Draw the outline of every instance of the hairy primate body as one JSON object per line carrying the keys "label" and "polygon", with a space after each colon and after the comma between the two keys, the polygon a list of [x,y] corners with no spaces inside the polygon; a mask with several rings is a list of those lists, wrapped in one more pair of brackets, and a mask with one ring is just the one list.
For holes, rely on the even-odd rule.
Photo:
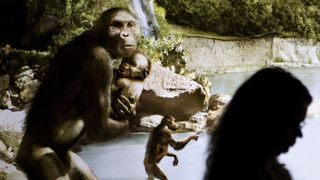
{"label": "hairy primate body", "polygon": [[74,153],[69,150],[76,144],[85,133],[88,138],[94,140],[104,140],[122,134],[128,130],[128,121],[115,121],[109,118],[110,104],[111,100],[110,93],[112,78],[112,59],[119,57],[124,57],[129,56],[136,50],[136,39],[139,34],[139,30],[137,26],[135,17],[127,10],[120,8],[114,8],[104,12],[93,27],[92,29],[79,36],[59,50],[49,67],[45,78],[37,91],[27,115],[25,123],[25,133],[18,151],[17,158],[17,163],[25,172],[29,179],[97,179],[90,168]]}
{"label": "hairy primate body", "polygon": [[131,107],[132,115],[136,115],[136,107],[144,86],[144,81],[149,74],[151,67],[151,63],[145,56],[142,52],[138,51],[131,56],[127,58],[123,58],[118,70],[117,69],[113,87],[112,98],[112,117],[115,119],[131,119],[135,117],[126,117],[125,114],[119,106],[122,107],[126,101],[123,101],[123,98],[128,99]]}
{"label": "hairy primate body", "polygon": [[176,150],[180,150],[184,148],[192,139],[196,141],[198,139],[198,135],[192,135],[180,141],[176,141],[172,138],[170,130],[176,130],[179,128],[175,122],[175,118],[171,116],[164,116],[160,124],[151,131],[148,141],[145,154],[144,163],[145,169],[148,175],[148,179],[154,179],[154,177],[158,178],[162,180],[166,180],[167,177],[157,164],[162,160],[162,158],[166,156],[173,157],[174,159],[173,164],[174,166],[178,165],[178,159],[176,155],[168,151],[169,145]]}

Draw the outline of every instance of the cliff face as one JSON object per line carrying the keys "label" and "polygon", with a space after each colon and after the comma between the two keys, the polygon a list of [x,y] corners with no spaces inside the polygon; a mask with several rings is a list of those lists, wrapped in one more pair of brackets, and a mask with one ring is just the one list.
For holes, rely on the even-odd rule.
{"label": "cliff face", "polygon": [[190,37],[186,38],[182,45],[187,52],[186,59],[188,68],[195,70],[198,74],[208,74],[226,72],[234,72],[258,69],[266,65],[291,66],[312,66],[320,64],[318,59],[320,48],[320,43],[317,43],[311,40],[307,40],[299,38],[279,38],[271,36],[266,37],[242,39],[236,40],[223,40],[194,37]]}
{"label": "cliff face", "polygon": [[274,38],[273,41],[273,49],[272,47],[273,55],[273,59],[280,58],[285,62],[298,63],[302,63],[314,65],[318,65],[319,63],[320,51],[320,43],[313,42],[312,40],[293,38],[289,38],[285,39],[281,38]]}

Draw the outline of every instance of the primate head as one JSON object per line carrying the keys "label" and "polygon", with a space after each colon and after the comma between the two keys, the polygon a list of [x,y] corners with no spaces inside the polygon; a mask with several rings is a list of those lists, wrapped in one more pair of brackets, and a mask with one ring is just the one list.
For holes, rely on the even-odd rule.
{"label": "primate head", "polygon": [[167,126],[170,130],[174,131],[178,129],[179,129],[179,127],[175,122],[175,118],[173,116],[169,115],[168,116],[164,116],[160,124],[160,126]]}
{"label": "primate head", "polygon": [[119,71],[118,71],[120,76],[126,78],[141,80],[143,80],[149,75],[151,67],[151,63],[143,53],[139,51],[136,51],[133,55],[125,58],[124,57],[119,67]]}
{"label": "primate head", "polygon": [[101,45],[105,47],[113,58],[115,58],[119,56],[124,57],[130,56],[131,54],[135,52],[137,45],[137,38],[140,34],[139,25],[137,19],[133,13],[126,9],[120,8],[112,8],[102,13],[102,14],[95,24],[93,28],[93,32],[99,42],[101,42]]}

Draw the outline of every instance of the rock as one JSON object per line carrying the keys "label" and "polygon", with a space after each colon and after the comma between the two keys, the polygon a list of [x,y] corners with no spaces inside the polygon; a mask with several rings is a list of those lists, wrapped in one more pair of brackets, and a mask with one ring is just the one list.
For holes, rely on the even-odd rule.
{"label": "rock", "polygon": [[6,162],[0,159],[0,175],[1,173],[6,174],[8,174],[13,172],[16,171],[16,167],[12,164]]}
{"label": "rock", "polygon": [[205,93],[202,86],[192,80],[182,76],[178,75],[167,69],[159,66],[158,65],[154,65],[151,70],[150,74],[145,81],[144,85],[144,89],[138,102],[137,107],[137,119],[147,116],[158,114],[159,115],[171,115],[175,117],[178,121],[187,120],[194,114],[204,109],[205,107]]}
{"label": "rock", "polygon": [[7,109],[12,107],[11,98],[10,100],[9,85],[10,78],[8,74],[1,74],[0,77],[0,109]]}
{"label": "rock", "polygon": [[15,106],[12,105],[11,96],[9,95],[11,95],[9,90],[4,91],[0,92],[0,109],[15,109]]}
{"label": "rock", "polygon": [[8,74],[0,74],[0,92],[7,90],[9,88],[9,84],[10,78]]}
{"label": "rock", "polygon": [[292,67],[307,66],[319,66],[320,65],[318,53],[320,44],[313,40],[300,38],[281,38],[273,36],[269,36],[253,38],[244,38],[230,39],[226,40],[222,39],[207,38],[190,36],[183,41],[182,46],[187,52],[185,58],[187,63],[186,68],[193,70],[198,74],[206,75],[215,73],[234,72],[248,71],[257,70],[267,65],[286,66]]}
{"label": "rock", "polygon": [[[277,59],[284,62],[296,64],[300,64],[300,66],[316,65],[320,63],[318,58],[317,51],[318,46],[317,45],[314,41],[310,39],[296,38],[274,38],[273,43],[273,60]],[[300,63],[305,63],[303,64]]]}
{"label": "rock", "polygon": [[186,68],[193,70],[198,74],[206,75],[209,74],[225,72],[236,72],[248,70],[255,70],[260,68],[264,66],[268,62],[272,59],[272,43],[273,37],[256,38],[246,39],[222,40],[218,39],[214,39],[199,37],[187,37],[182,44],[182,47],[188,52],[186,55]]}
{"label": "rock", "polygon": [[51,52],[27,51],[13,48],[9,45],[0,46],[0,108],[5,109],[20,110],[26,107],[26,104],[28,104],[32,98],[36,89],[43,78],[47,67],[51,58]]}
{"label": "rock", "polygon": [[208,113],[206,124],[206,128],[207,132],[211,132],[216,126],[219,118],[223,112],[224,108],[223,107],[219,107],[221,108],[213,111],[209,110]]}
{"label": "rock", "polygon": [[21,171],[20,171],[16,169],[17,170],[12,171],[12,172],[7,174],[5,178],[7,180],[28,180],[27,176]]}
{"label": "rock", "polygon": [[204,92],[206,96],[205,102],[206,104],[207,105],[209,101],[211,94],[212,84],[208,78],[209,77],[201,76],[196,76],[194,80],[202,86],[204,90]]}
{"label": "rock", "polygon": [[206,114],[197,113],[205,108],[205,98],[207,93],[201,85],[190,79],[174,73],[166,68],[154,65],[148,78],[145,80],[144,89],[137,106],[137,118],[140,122],[139,125],[149,131],[160,123],[163,116],[167,115],[171,115],[175,117],[180,127],[180,131],[200,131],[205,126],[206,118]]}
{"label": "rock", "polygon": [[193,122],[200,124],[204,122],[206,119],[207,113],[205,112],[199,112],[190,117],[188,121]]}
{"label": "rock", "polygon": [[152,116],[147,116],[140,119],[140,126],[148,128],[153,128],[160,124],[161,120],[162,120],[163,116],[159,115],[150,115]]}
{"label": "rock", "polygon": [[0,159],[0,179],[11,180],[28,180],[27,176],[21,171],[17,169],[15,165],[5,162]]}
{"label": "rock", "polygon": [[49,63],[51,58],[51,53],[48,51],[34,51],[36,50],[29,51],[18,49],[13,48],[9,45],[5,45],[5,46],[0,47],[0,73],[2,69],[3,70],[8,73],[11,77],[12,76],[17,72],[17,70],[24,66],[29,66],[33,68],[34,66],[39,65],[45,68],[42,69],[45,70]]}
{"label": "rock", "polygon": [[198,132],[202,131],[202,129],[198,123],[187,121],[181,121],[176,123],[178,124],[180,129],[178,130],[183,131],[193,131]]}
{"label": "rock", "polygon": [[227,95],[223,95],[215,94],[210,97],[208,106],[208,110],[210,110],[214,111],[219,109],[231,100],[231,96]]}
{"label": "rock", "polygon": [[206,124],[206,128],[208,132],[211,132],[215,128],[217,124],[217,120],[223,112],[225,105],[231,100],[231,96],[227,95],[223,95],[215,94],[216,95],[212,95],[209,100],[208,111]]}
{"label": "rock", "polygon": [[[207,113],[198,113],[194,115],[188,120],[186,121],[179,121],[175,123],[177,123],[179,127],[179,131],[185,132],[186,131],[198,131],[196,132],[202,131],[204,126],[205,126],[206,119],[205,114]],[[152,130],[152,128],[153,128],[160,124],[161,120],[162,120],[163,116],[159,115],[150,115],[152,116],[147,116],[140,119],[140,127],[135,128],[134,131],[143,131],[148,132]]]}
{"label": "rock", "polygon": [[15,76],[14,79],[15,85],[19,92],[18,94],[19,96],[19,101],[20,99],[22,103],[26,104],[30,102],[31,102],[32,99],[40,83],[36,78],[35,80],[35,75],[34,70],[29,68],[28,66],[25,66],[20,69],[20,73]]}
{"label": "rock", "polygon": [[7,162],[12,162],[14,159],[14,154],[12,150],[12,148],[8,148],[3,142],[3,141],[0,140],[0,159],[1,159]]}

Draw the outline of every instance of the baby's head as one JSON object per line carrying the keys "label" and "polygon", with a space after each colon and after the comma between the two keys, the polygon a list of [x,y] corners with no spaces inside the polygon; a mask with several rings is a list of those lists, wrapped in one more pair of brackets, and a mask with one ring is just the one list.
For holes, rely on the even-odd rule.
{"label": "baby's head", "polygon": [[119,71],[118,71],[122,78],[123,77],[133,79],[138,79],[143,80],[149,75],[151,67],[151,63],[149,59],[141,52],[140,51],[136,51],[133,55],[122,59],[122,61],[119,67]]}

